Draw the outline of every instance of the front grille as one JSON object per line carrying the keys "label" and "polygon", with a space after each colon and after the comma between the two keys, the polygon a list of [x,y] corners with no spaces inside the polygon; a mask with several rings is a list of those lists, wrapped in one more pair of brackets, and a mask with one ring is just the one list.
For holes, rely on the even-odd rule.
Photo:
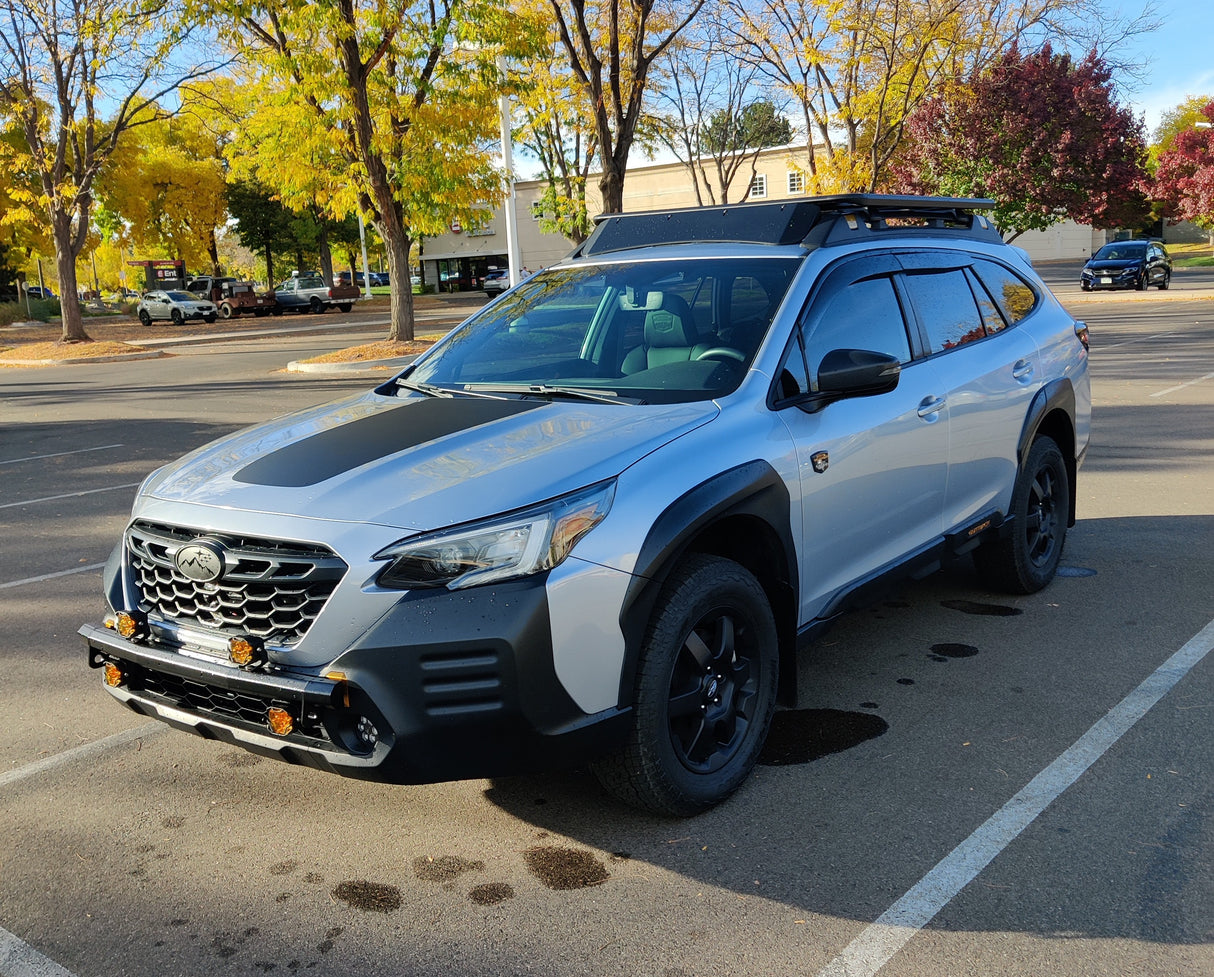
{"label": "front grille", "polygon": [[[140,595],[139,607],[150,617],[227,634],[253,635],[272,645],[290,646],[302,639],[347,570],[346,564],[326,547],[252,537],[208,533],[138,520],[127,532],[127,554]],[[191,579],[179,570],[173,560],[179,548],[201,537],[222,545],[224,568],[219,580],[203,582]]]}

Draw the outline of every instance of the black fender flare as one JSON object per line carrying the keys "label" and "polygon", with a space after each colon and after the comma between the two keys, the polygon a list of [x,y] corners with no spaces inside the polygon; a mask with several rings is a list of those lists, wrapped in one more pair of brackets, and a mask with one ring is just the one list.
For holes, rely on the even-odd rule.
{"label": "black fender flare", "polygon": [[[620,705],[632,704],[637,664],[657,598],[672,570],[687,552],[706,552],[737,559],[759,578],[771,597],[780,639],[782,662],[786,649],[795,647],[796,615],[799,589],[797,550],[792,534],[789,491],[783,479],[767,461],[757,460],[729,469],[701,482],[673,501],[654,521],[642,545],[620,612],[620,625],[625,641],[625,660],[620,679]],[[740,517],[760,531],[743,543],[733,534],[712,535],[712,526]],[[738,559],[738,545],[746,545],[749,552],[765,555],[761,561]]]}
{"label": "black fender flare", "polygon": [[[1077,498],[1076,477],[1078,464],[1075,455],[1076,427],[1076,409],[1074,388],[1069,378],[1063,377],[1051,381],[1043,386],[1033,398],[1023,424],[1017,448],[1017,463],[1021,466],[1038,433],[1046,433],[1058,442],[1068,469],[1070,513],[1068,525],[1074,525]],[[1047,418],[1058,413],[1064,414],[1069,422],[1066,432],[1059,432],[1055,425],[1042,432],[1042,427]]]}

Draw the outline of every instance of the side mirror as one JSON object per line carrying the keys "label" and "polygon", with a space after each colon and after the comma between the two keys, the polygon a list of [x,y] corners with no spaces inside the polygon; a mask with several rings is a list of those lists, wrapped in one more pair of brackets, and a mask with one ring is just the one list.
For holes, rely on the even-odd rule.
{"label": "side mirror", "polygon": [[851,349],[838,349],[825,354],[819,367],[818,382],[819,392],[835,397],[849,397],[877,395],[894,390],[899,382],[900,370],[900,361],[892,355],[867,350]]}

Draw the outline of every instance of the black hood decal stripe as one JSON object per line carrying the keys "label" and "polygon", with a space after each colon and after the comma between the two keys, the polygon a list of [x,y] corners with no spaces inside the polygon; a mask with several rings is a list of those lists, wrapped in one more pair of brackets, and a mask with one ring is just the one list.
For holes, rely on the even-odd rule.
{"label": "black hood decal stripe", "polygon": [[429,399],[395,406],[316,434],[260,457],[235,473],[233,480],[250,484],[285,487],[301,487],[313,485],[383,457],[542,406],[544,401],[467,399],[457,397]]}

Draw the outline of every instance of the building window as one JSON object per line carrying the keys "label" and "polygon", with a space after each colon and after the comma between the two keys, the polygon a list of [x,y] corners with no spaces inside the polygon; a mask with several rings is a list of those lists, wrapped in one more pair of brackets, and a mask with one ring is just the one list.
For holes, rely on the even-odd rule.
{"label": "building window", "polygon": [[748,199],[764,199],[767,195],[767,179],[765,174],[756,174],[753,179],[748,195]]}
{"label": "building window", "polygon": [[533,220],[537,222],[544,218],[544,207],[542,201],[536,201],[531,204],[531,215]]}
{"label": "building window", "polygon": [[804,172],[798,171],[788,171],[787,176],[787,185],[789,194],[801,194],[805,192]]}

